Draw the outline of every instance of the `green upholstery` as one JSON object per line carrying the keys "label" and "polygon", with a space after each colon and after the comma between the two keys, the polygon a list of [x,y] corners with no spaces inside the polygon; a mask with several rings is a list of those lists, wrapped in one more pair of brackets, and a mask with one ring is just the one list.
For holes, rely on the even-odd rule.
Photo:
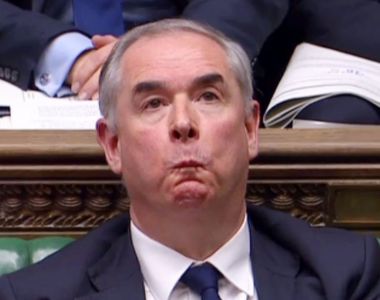
{"label": "green upholstery", "polygon": [[8,237],[2,237],[0,240],[0,275],[12,272],[42,259],[73,241],[73,238],[65,237],[45,237],[28,240],[20,238]]}

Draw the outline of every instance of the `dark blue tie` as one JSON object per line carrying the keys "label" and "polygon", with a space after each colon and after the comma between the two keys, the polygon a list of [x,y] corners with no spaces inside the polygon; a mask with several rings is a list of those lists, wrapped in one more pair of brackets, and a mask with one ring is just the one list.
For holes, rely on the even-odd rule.
{"label": "dark blue tie", "polygon": [[200,295],[202,300],[219,300],[221,299],[218,294],[218,280],[221,275],[216,269],[215,267],[208,263],[197,266],[193,266],[188,269],[181,278],[181,282],[185,284],[192,290],[199,295]]}
{"label": "dark blue tie", "polygon": [[110,34],[118,36],[124,33],[124,26],[123,21],[121,0],[73,0],[73,10],[74,22],[77,28],[91,35],[98,34],[103,35]]}

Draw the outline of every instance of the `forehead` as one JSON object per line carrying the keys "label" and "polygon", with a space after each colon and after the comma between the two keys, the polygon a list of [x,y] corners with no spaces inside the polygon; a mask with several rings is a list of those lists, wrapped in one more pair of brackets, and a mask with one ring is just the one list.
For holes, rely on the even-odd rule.
{"label": "forehead", "polygon": [[123,78],[130,82],[142,80],[148,78],[154,80],[158,79],[167,80],[185,80],[198,75],[209,72],[219,73],[223,76],[229,76],[230,70],[226,53],[220,44],[205,35],[191,32],[172,32],[141,38],[129,47],[124,54],[122,60],[122,66]]}

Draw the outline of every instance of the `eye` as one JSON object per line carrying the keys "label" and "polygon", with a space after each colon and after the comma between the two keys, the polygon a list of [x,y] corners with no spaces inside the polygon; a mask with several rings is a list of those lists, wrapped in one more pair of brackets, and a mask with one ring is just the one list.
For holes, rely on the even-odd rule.
{"label": "eye", "polygon": [[163,100],[159,98],[153,98],[149,100],[145,103],[144,108],[145,109],[156,109],[163,105]]}
{"label": "eye", "polygon": [[208,102],[218,100],[219,98],[219,97],[216,93],[209,91],[207,91],[203,93],[202,94],[200,98],[200,100],[203,100]]}

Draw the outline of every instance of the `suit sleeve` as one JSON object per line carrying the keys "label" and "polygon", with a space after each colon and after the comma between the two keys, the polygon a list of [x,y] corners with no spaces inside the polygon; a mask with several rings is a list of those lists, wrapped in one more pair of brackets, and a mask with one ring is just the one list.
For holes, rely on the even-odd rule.
{"label": "suit sleeve", "polygon": [[366,236],[364,239],[364,255],[361,275],[355,290],[351,298],[349,299],[356,300],[376,300],[380,299],[380,248],[378,242],[372,237]]}
{"label": "suit sleeve", "polygon": [[50,41],[56,36],[65,32],[75,30],[71,25],[52,19],[44,15],[34,12],[21,9],[5,1],[0,1],[0,79],[8,81],[24,89],[29,88],[33,78],[32,75],[33,70],[36,65],[41,54]]}
{"label": "suit sleeve", "polygon": [[271,33],[280,25],[288,11],[289,0],[197,0],[190,0],[184,8],[183,13],[184,17],[208,24],[214,27],[241,44],[248,54],[251,60],[255,59],[262,47],[264,42]]}

